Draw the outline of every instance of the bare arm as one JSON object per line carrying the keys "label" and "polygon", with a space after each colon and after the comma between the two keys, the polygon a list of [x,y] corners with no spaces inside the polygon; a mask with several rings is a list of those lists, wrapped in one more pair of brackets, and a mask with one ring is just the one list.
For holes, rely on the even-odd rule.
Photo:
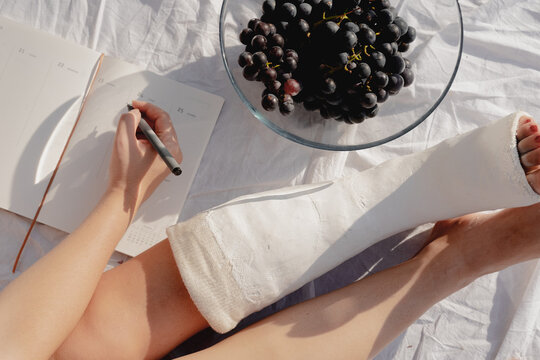
{"label": "bare arm", "polygon": [[[168,174],[168,170],[146,140],[137,140],[135,134],[141,115],[137,109],[121,117],[115,140],[115,144],[111,160],[109,186],[98,205],[81,225],[55,248],[5,288],[0,297],[0,350],[5,358],[28,359],[47,359],[54,353],[78,322],[90,300],[108,260],[140,205]],[[172,154],[180,161],[182,156],[168,115],[160,109],[145,103],[134,103],[135,107],[140,108]]]}

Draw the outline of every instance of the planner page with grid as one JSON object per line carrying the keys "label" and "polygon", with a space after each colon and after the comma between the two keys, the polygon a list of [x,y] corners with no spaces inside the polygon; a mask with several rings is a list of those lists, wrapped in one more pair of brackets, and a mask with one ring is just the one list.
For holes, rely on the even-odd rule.
{"label": "planner page with grid", "polygon": [[143,204],[124,237],[118,245],[117,250],[134,257],[166,237],[165,232],[166,227],[176,223],[223,104],[223,98],[179,83],[118,59],[105,57],[96,78],[95,84],[89,94],[80,119],[47,197],[38,221],[69,232],[78,226],[97,203],[107,184],[109,162],[115,130],[121,113],[126,112],[126,105],[136,99],[148,101],[162,108],[169,113],[176,131],[183,154],[181,166],[183,173],[179,176],[169,175],[148,200]]}

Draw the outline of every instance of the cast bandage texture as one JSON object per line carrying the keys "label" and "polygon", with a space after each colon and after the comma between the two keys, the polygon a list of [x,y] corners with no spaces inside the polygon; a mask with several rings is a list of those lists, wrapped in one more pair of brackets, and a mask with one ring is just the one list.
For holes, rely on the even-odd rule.
{"label": "cast bandage texture", "polygon": [[391,160],[353,176],[319,184],[297,186],[241,197],[197,215],[189,220],[171,227],[167,231],[172,249],[183,280],[194,302],[201,313],[215,330],[222,333],[231,330],[244,317],[261,309],[323,274],[375,243],[396,233],[422,224],[478,211],[529,205],[539,201],[540,197],[531,189],[522,170],[517,152],[515,136],[518,120],[525,113],[517,112],[489,125],[445,141],[425,151]]}

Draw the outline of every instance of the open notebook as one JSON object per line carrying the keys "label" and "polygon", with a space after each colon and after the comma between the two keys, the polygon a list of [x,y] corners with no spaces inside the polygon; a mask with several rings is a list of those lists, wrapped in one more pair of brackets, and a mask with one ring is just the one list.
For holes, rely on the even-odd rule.
{"label": "open notebook", "polygon": [[[84,219],[97,203],[106,187],[112,142],[120,114],[126,111],[126,104],[135,99],[149,101],[161,107],[170,114],[184,155],[181,176],[170,175],[143,206],[116,250],[134,256],[165,238],[165,227],[176,223],[223,103],[222,98],[176,82],[120,60],[108,57],[89,49],[0,17],[0,98],[2,137],[0,144],[0,207],[30,218],[34,217],[44,196],[44,203],[37,221],[68,232],[73,231]],[[66,151],[48,191],[50,180],[65,147]]]}

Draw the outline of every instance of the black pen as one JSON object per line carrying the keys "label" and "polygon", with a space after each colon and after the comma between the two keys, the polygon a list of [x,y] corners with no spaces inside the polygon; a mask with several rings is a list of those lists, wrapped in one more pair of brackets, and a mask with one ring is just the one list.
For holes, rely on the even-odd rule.
{"label": "black pen", "polygon": [[[178,163],[174,157],[170,153],[154,131],[153,130],[142,116],[139,125],[140,129],[171,171],[176,176],[181,175],[182,171]],[[128,111],[135,109],[131,104],[127,104]]]}

